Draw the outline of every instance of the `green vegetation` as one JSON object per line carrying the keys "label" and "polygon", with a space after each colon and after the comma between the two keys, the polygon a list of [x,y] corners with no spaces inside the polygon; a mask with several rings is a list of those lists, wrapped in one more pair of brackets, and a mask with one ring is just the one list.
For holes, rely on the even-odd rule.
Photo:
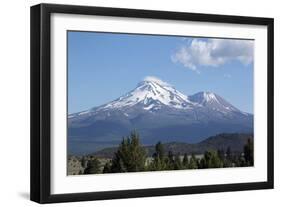
{"label": "green vegetation", "polygon": [[245,164],[251,166],[254,164],[253,151],[253,141],[249,139],[247,143],[244,147],[244,152]]}
{"label": "green vegetation", "polygon": [[93,159],[89,161],[88,160],[87,167],[85,169],[84,174],[96,174],[101,173],[100,167],[101,169],[101,164],[99,160],[96,158],[95,158]]}
{"label": "green vegetation", "polygon": [[[109,171],[113,173],[120,172],[136,172],[143,171],[145,170],[146,154],[144,149],[140,144],[139,139],[140,141],[139,136],[136,132],[132,132],[130,136],[131,137],[124,138],[119,147],[113,159],[112,160],[111,166],[109,167]],[[111,165],[108,162],[107,165]]]}
{"label": "green vegetation", "polygon": [[94,156],[82,156],[74,162],[80,162],[82,169],[77,173],[80,174],[115,173],[128,172],[155,171],[172,170],[197,169],[217,168],[234,167],[239,167],[254,166],[253,148],[253,140],[249,138],[240,153],[232,152],[231,148],[227,147],[225,152],[223,149],[214,150],[214,149],[207,150],[202,154],[186,153],[182,154],[178,153],[174,154],[170,149],[166,154],[162,143],[158,142],[155,146],[154,152],[152,156],[148,156],[146,148],[140,144],[140,136],[135,130],[130,136],[123,138],[112,159],[106,158],[98,158]]}

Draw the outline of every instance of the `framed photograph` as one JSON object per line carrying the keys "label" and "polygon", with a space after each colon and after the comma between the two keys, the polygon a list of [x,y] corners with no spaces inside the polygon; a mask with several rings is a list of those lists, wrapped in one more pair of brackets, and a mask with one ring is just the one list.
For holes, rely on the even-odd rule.
{"label": "framed photograph", "polygon": [[273,19],[269,18],[234,16],[96,7],[44,4],[31,6],[31,200],[41,203],[61,202],[188,194],[273,188],[273,24]]}

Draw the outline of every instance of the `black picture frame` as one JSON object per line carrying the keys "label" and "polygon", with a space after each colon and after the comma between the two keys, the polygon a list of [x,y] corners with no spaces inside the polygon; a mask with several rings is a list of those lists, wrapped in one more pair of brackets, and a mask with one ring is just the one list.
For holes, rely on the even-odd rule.
{"label": "black picture frame", "polygon": [[[273,56],[274,36],[274,20],[269,18],[221,15],[188,13],[161,11],[143,10],[112,8],[81,6],[46,4],[40,4],[31,7],[31,34],[30,38],[31,46],[31,144],[30,160],[31,158],[30,191],[30,199],[35,202],[42,203],[81,201],[111,199],[157,196],[203,193],[233,191],[251,190],[260,189],[272,189],[274,186],[274,158],[273,135],[274,108],[273,104],[274,88],[274,76],[273,72],[274,62]],[[267,101],[268,107],[267,128],[268,126],[267,139],[267,181],[263,182],[256,182],[232,184],[206,185],[202,186],[175,187],[146,189],[113,191],[99,192],[91,192],[68,194],[50,194],[50,172],[51,168],[50,155],[51,144],[50,141],[50,127],[51,123],[50,104],[51,99],[50,82],[51,78],[50,69],[50,33],[51,29],[50,24],[50,15],[53,13],[59,13],[124,17],[144,18],[155,19],[175,20],[214,23],[225,23],[255,25],[262,25],[267,26],[268,41],[267,54],[268,63],[267,67],[268,81],[267,90],[268,94]]]}

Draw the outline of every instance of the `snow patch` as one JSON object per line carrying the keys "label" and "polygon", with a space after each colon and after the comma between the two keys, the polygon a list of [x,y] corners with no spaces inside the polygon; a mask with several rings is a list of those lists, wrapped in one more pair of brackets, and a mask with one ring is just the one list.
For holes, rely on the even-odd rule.
{"label": "snow patch", "polygon": [[81,115],[86,114],[90,112],[88,109],[87,111],[83,111],[78,114],[79,115]]}
{"label": "snow patch", "polygon": [[144,110],[149,110],[153,108],[154,106],[154,104],[152,104],[144,108]]}
{"label": "snow patch", "polygon": [[206,92],[205,92],[203,93],[204,99],[207,103],[208,102],[215,101],[219,103],[219,101],[217,99],[215,94],[214,93]]}
{"label": "snow patch", "polygon": [[171,87],[171,85],[169,83],[165,82],[158,78],[153,76],[148,76],[144,78],[144,81],[157,83],[158,84],[163,86],[167,86]]}

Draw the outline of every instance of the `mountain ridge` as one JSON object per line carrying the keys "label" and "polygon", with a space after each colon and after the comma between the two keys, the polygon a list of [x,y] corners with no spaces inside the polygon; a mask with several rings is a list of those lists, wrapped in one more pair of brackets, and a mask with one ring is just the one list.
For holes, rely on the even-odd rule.
{"label": "mountain ridge", "polygon": [[[116,99],[110,102],[88,110],[68,115],[68,133],[69,147],[70,151],[76,151],[90,150],[90,145],[97,150],[101,148],[97,145],[104,147],[109,146],[117,143],[133,129],[138,130],[143,140],[144,144],[152,144],[158,141],[186,141],[194,143],[199,142],[205,137],[220,133],[252,132],[253,128],[253,115],[242,111],[235,107],[220,96],[211,92],[200,92],[190,96],[186,96],[171,85],[155,77],[147,77],[132,90]],[[185,140],[187,136],[189,140]]]}
{"label": "mountain ridge", "polygon": [[147,107],[146,110],[153,109],[155,103],[162,104],[171,107],[182,109],[193,109],[193,107],[203,107],[211,103],[215,103],[223,105],[228,110],[240,112],[245,114],[251,114],[249,113],[243,112],[232,105],[226,101],[218,95],[212,92],[206,91],[202,91],[189,96],[182,93],[177,90],[171,85],[161,80],[154,77],[148,77],[139,83],[136,88],[114,100],[106,104],[99,106],[91,108],[89,110],[73,113],[68,115],[68,118],[74,118],[75,116],[84,115],[92,112],[109,109],[116,109],[124,107],[130,107],[135,105],[139,103],[143,103]]}
{"label": "mountain ridge", "polygon": [[[253,140],[253,134],[219,134],[207,138],[200,142],[195,144],[182,142],[177,142],[163,143],[164,154],[168,154],[169,151],[176,155],[177,154],[183,155],[185,153],[189,155],[194,154],[202,154],[207,151],[213,150],[217,151],[218,150],[222,150],[226,152],[228,148],[234,153],[238,154],[243,152],[245,143],[247,143],[248,139]],[[113,147],[109,148],[106,148],[102,150],[89,154],[96,157],[105,158],[112,158],[118,147]],[[146,149],[147,155],[151,157],[155,151],[155,146],[142,146]]]}

